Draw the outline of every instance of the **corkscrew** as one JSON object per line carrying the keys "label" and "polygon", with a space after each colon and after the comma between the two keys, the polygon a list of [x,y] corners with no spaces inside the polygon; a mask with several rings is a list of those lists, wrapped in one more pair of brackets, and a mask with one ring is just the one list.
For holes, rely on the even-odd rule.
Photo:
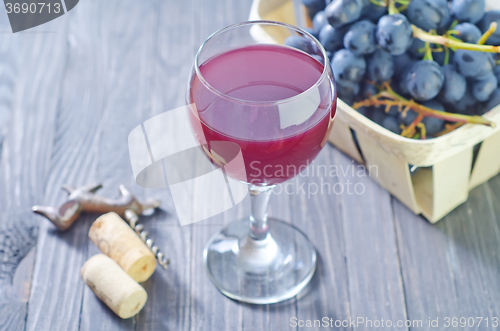
{"label": "corkscrew", "polygon": [[139,235],[142,240],[153,253],[156,257],[159,264],[166,270],[170,260],[166,259],[164,255],[160,250],[158,246],[154,245],[154,241],[152,238],[148,238],[149,234],[144,228],[143,224],[137,224],[139,218],[137,214],[132,209],[127,209],[124,215],[129,224],[135,232]]}
{"label": "corkscrew", "polygon": [[148,237],[149,233],[145,231],[143,224],[137,224],[139,217],[145,210],[159,207],[161,203],[158,199],[150,199],[141,204],[124,185],[119,186],[120,196],[118,199],[111,199],[97,195],[95,192],[101,188],[102,184],[93,184],[77,188],[66,185],[62,186],[69,194],[68,199],[57,209],[51,206],[35,206],[31,209],[36,213],[43,215],[57,227],[61,230],[68,230],[82,212],[89,212],[100,213],[115,212],[121,216],[126,218],[129,224],[141,238],[157,258],[159,264],[166,269],[169,261],[154,243],[153,239]]}

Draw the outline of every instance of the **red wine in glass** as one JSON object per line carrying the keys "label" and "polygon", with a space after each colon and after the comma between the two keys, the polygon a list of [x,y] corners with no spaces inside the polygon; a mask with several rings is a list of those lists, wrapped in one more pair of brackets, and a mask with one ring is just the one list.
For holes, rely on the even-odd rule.
{"label": "red wine in glass", "polygon": [[[309,282],[316,268],[316,250],[305,234],[291,224],[268,217],[267,209],[273,187],[297,175],[311,163],[326,143],[331,130],[336,109],[336,97],[334,79],[325,50],[315,38],[297,27],[273,21],[255,21],[236,24],[217,31],[204,42],[198,51],[188,86],[187,101],[191,106],[189,115],[193,130],[205,154],[215,165],[223,166],[226,176],[249,184],[251,207],[251,217],[229,223],[213,236],[204,249],[203,258],[208,276],[222,293],[233,299],[253,304],[269,304],[289,299],[301,291]],[[286,37],[301,38],[301,50],[283,45]]]}
{"label": "red wine in glass", "polygon": [[[276,101],[294,98],[310,89],[321,77],[324,67],[317,59],[299,50],[285,46],[271,45],[253,45],[235,49],[211,58],[200,66],[200,71],[203,77],[211,86],[225,95],[211,93],[196,74],[192,79],[189,98],[196,106],[198,114],[190,114],[190,119],[201,124],[192,126],[203,132],[195,132],[197,137],[204,137],[208,145],[213,141],[225,141],[234,142],[240,147],[245,165],[246,178],[236,178],[252,184],[265,185],[273,185],[281,183],[295,176],[308,166],[326,143],[336,109],[336,103],[331,103],[329,91],[323,91],[323,95],[317,90],[312,90],[309,102],[291,101],[284,107],[272,104]],[[211,148],[220,156],[233,153],[216,147]],[[238,174],[227,173],[230,177],[238,177]]]}

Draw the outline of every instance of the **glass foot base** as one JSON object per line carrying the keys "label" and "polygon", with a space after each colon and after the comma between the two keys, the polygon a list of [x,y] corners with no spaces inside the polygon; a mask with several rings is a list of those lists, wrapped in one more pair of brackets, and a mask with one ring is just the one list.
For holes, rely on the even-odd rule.
{"label": "glass foot base", "polygon": [[316,268],[316,252],[314,247],[300,230],[289,224],[273,219],[269,219],[269,235],[264,239],[259,241],[248,238],[249,228],[249,219],[232,222],[212,237],[204,250],[204,263],[208,274],[211,280],[223,294],[234,300],[255,304],[268,304],[283,301],[295,296],[308,284],[312,277]]}

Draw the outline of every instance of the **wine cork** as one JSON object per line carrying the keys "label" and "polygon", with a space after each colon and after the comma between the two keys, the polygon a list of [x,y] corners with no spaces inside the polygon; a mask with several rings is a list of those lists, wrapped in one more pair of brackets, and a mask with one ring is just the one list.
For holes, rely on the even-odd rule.
{"label": "wine cork", "polygon": [[129,276],[139,283],[148,280],[156,268],[156,259],[154,255],[140,238],[124,220],[114,212],[110,212],[101,216],[94,222],[89,231],[89,237],[99,248],[102,252],[117,262]]}
{"label": "wine cork", "polygon": [[147,293],[144,288],[132,279],[115,261],[103,254],[99,254],[92,257],[85,263],[81,269],[81,276],[83,280],[97,296],[101,300],[114,312],[122,319],[126,319],[134,316],[142,310],[147,300]]}

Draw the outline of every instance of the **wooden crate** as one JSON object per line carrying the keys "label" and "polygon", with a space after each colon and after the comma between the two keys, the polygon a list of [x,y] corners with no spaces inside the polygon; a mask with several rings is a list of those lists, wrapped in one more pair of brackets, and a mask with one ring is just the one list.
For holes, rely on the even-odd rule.
{"label": "wooden crate", "polygon": [[[492,110],[483,116],[497,124],[496,128],[467,124],[448,134],[437,138],[425,140],[414,140],[402,137],[387,130],[362,115],[341,100],[338,100],[337,115],[329,141],[353,159],[370,167],[374,179],[416,214],[421,214],[431,222],[435,223],[459,205],[466,201],[470,190],[488,180],[500,172],[500,106]],[[310,24],[303,7],[292,0],[254,0],[250,15],[250,20],[273,20],[300,26]],[[473,168],[472,167],[474,146],[481,143]],[[488,4],[490,8],[500,6],[495,0],[491,0]],[[261,31],[269,34],[275,39],[283,39],[282,36],[272,35],[272,31]],[[410,166],[420,167],[413,175],[410,171]],[[355,132],[359,144],[359,149],[354,140],[352,132]]]}

